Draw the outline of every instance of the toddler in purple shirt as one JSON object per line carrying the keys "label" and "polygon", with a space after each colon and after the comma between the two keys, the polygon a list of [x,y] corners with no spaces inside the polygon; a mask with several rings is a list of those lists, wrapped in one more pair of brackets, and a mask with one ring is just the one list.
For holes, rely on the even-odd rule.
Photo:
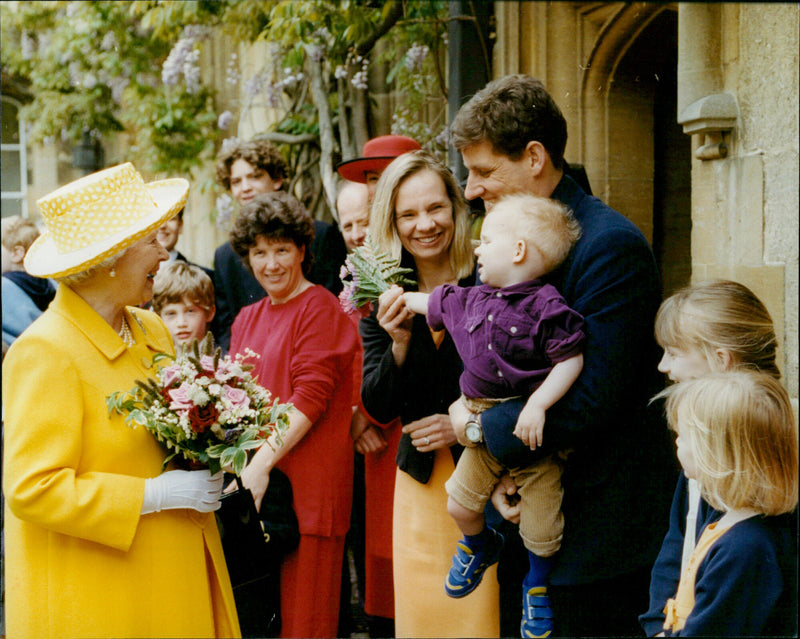
{"label": "toddler in purple shirt", "polygon": [[529,397],[514,429],[514,435],[532,449],[542,444],[546,410],[565,394],[583,369],[584,319],[568,306],[558,290],[539,279],[561,264],[580,235],[580,227],[569,209],[556,200],[521,194],[500,199],[483,222],[480,245],[475,249],[482,286],[464,288],[452,285],[438,286],[432,293],[404,292],[406,308],[425,315],[432,330],[447,328],[465,365],[460,380],[461,398],[472,414],[460,443],[466,446],[447,485],[449,512],[463,533],[444,586],[450,597],[463,597],[476,589],[486,569],[498,560],[503,541],[502,536],[485,523],[484,508],[501,476],[508,473],[517,485],[520,498],[520,534],[529,553],[530,569],[524,582],[521,636],[545,636],[552,627],[552,614],[546,591],[546,579],[563,533],[563,516],[561,512],[563,458],[552,454],[525,468],[507,468],[486,448],[478,414],[496,403],[516,397]]}

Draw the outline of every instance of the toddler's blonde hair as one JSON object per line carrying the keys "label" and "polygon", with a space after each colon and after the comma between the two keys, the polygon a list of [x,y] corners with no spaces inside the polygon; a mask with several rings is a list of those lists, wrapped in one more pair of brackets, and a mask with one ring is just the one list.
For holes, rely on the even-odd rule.
{"label": "toddler's blonde hair", "polygon": [[559,201],[534,195],[520,193],[505,196],[498,200],[489,215],[505,212],[512,215],[519,238],[524,240],[528,245],[536,248],[542,256],[544,267],[548,273],[556,268],[564,261],[581,234],[580,225],[569,208]]}
{"label": "toddler's blonde hair", "polygon": [[154,311],[159,315],[166,305],[176,303],[181,303],[185,298],[203,309],[208,310],[215,307],[214,287],[211,278],[200,268],[182,261],[175,261],[161,266],[155,278],[152,306]]}
{"label": "toddler's blonde hair", "polygon": [[703,497],[716,510],[751,509],[766,515],[777,515],[793,511],[798,503],[798,430],[788,394],[779,381],[769,374],[743,369],[733,371],[713,373],[670,386],[659,395],[666,396],[666,413],[670,428],[677,431],[678,423],[681,427],[680,438],[687,437],[694,456],[696,475]]}
{"label": "toddler's blonde hair", "polygon": [[720,363],[715,351],[722,349],[728,351],[734,358],[734,366],[759,370],[779,379],[781,374],[775,360],[777,341],[771,316],[759,298],[747,287],[737,282],[728,280],[709,280],[680,289],[664,301],[659,308],[655,322],[655,337],[660,346],[665,348],[669,346],[700,351],[704,354],[712,371],[720,371]]}

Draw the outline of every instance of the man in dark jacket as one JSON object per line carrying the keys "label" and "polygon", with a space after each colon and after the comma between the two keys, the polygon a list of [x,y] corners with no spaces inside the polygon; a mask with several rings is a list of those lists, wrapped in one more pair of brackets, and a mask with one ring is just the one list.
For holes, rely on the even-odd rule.
{"label": "man in dark jacket", "polygon": [[[540,82],[530,76],[516,75],[493,81],[462,106],[450,129],[469,173],[465,191],[467,199],[482,198],[489,216],[498,198],[517,191],[556,199],[569,206],[582,226],[582,236],[560,268],[545,278],[561,292],[570,306],[586,318],[587,336],[584,371],[568,393],[547,412],[544,445],[532,452],[511,434],[525,399],[510,400],[478,416],[488,448],[508,466],[524,466],[543,454],[570,449],[563,477],[565,529],[562,544],[550,574],[548,592],[553,610],[554,636],[620,636],[641,634],[636,616],[647,609],[649,572],[666,530],[671,492],[676,478],[667,428],[647,407],[649,398],[664,384],[656,368],[660,355],[653,336],[654,317],[660,302],[660,284],[655,259],[646,239],[634,224],[596,198],[589,195],[563,171],[567,129],[562,113]],[[503,634],[519,625],[521,586],[512,561],[500,561],[501,598],[513,604],[503,611]],[[460,440],[469,415],[458,401],[450,411]],[[509,545],[521,548],[516,532],[506,535]],[[515,626],[507,621],[515,615]]]}

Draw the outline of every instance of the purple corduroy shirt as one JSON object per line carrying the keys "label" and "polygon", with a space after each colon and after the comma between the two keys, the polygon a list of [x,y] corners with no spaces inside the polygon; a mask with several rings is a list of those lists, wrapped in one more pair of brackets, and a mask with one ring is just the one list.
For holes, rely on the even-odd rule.
{"label": "purple corduroy shirt", "polygon": [[434,330],[447,329],[464,363],[464,370],[459,381],[462,393],[468,397],[501,398],[530,395],[545,379],[555,364],[580,353],[586,340],[583,317],[569,307],[559,292],[551,285],[537,279],[498,289],[485,284],[466,288],[450,285],[438,286],[431,294],[428,303],[427,323]]}

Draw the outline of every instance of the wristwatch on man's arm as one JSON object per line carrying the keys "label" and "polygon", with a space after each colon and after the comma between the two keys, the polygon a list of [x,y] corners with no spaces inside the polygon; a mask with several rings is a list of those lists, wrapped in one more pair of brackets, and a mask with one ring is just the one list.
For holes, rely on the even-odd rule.
{"label": "wristwatch on man's arm", "polygon": [[470,415],[466,422],[465,429],[465,435],[468,441],[473,445],[477,445],[483,441],[483,433],[479,414],[474,413],[470,413]]}

